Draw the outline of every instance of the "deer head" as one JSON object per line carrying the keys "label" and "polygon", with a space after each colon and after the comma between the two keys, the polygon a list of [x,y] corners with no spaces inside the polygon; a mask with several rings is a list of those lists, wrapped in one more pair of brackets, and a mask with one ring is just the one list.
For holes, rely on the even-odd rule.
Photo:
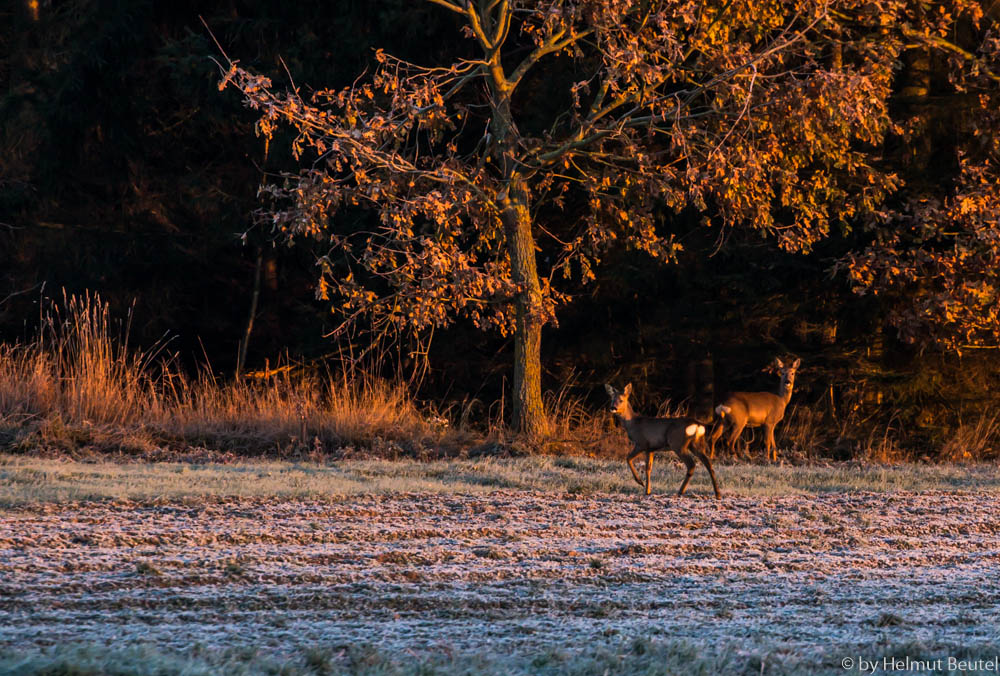
{"label": "deer head", "polygon": [[619,415],[623,417],[627,417],[627,413],[630,409],[629,404],[629,398],[632,392],[632,387],[630,383],[626,385],[623,391],[619,391],[609,384],[604,385],[611,400],[611,412]]}
{"label": "deer head", "polygon": [[775,362],[781,374],[781,386],[779,391],[790,394],[793,388],[796,372],[802,360],[798,358],[793,362],[787,366],[780,358],[776,358]]}

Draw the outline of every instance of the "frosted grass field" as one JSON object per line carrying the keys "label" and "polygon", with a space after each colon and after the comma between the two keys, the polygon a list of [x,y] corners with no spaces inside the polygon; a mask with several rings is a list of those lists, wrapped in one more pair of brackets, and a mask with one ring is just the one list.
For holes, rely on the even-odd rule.
{"label": "frosted grass field", "polygon": [[1000,613],[1000,480],[995,466],[811,467],[719,466],[724,499],[716,502],[701,479],[685,499],[672,497],[682,473],[671,463],[658,461],[652,498],[641,497],[622,463],[562,457],[449,463],[357,462],[328,467],[271,463],[233,466],[85,465],[4,457],[0,467],[0,673],[287,673],[541,673],[564,674],[643,673],[859,673],[859,665],[899,657],[930,668],[878,673],[936,673],[934,659],[966,658],[983,667],[1000,643],[995,617]]}
{"label": "frosted grass field", "polygon": [[[279,462],[253,462],[229,464],[70,462],[0,454],[0,504],[8,506],[43,502],[56,503],[84,500],[180,500],[220,497],[338,498],[367,494],[388,494],[400,492],[478,494],[504,489],[635,495],[638,490],[623,461],[572,457],[537,456],[513,459],[491,459],[424,462],[409,460],[348,460],[329,465]],[[750,497],[864,491],[878,492],[943,490],[1000,493],[1000,468],[997,464],[865,466],[850,463],[825,466],[775,466],[740,464],[719,466],[720,485],[725,495]],[[683,476],[682,466],[668,453],[659,453],[654,464],[654,493],[669,494],[677,490]],[[690,490],[707,495],[710,487],[702,467],[694,474]]]}

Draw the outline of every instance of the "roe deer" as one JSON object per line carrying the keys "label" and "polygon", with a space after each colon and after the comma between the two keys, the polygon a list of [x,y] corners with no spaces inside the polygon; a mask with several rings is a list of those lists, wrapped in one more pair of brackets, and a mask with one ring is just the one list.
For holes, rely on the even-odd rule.
{"label": "roe deer", "polygon": [[[709,472],[716,498],[721,498],[711,461],[705,453],[695,446],[705,447],[705,426],[694,418],[661,418],[637,416],[628,402],[633,389],[629,383],[621,393],[606,383],[606,390],[611,399],[611,411],[619,417],[633,446],[627,457],[627,463],[636,482],[645,488],[645,495],[651,493],[650,478],[654,451],[672,449],[686,465],[687,472],[677,496],[683,495],[697,465],[692,453],[699,458]],[[646,483],[641,480],[632,461],[641,453],[646,453]]]}
{"label": "roe deer", "polygon": [[777,454],[774,436],[774,428],[783,418],[786,407],[791,398],[796,370],[799,366],[801,360],[797,359],[787,367],[780,358],[775,360],[781,374],[781,381],[777,393],[763,392],[736,392],[729,394],[715,410],[718,417],[711,434],[711,447],[709,455],[714,459],[715,445],[718,439],[723,433],[725,427],[730,426],[730,433],[726,443],[730,453],[734,452],[735,443],[745,427],[757,427],[763,425],[765,429],[765,449],[768,461],[777,462]]}

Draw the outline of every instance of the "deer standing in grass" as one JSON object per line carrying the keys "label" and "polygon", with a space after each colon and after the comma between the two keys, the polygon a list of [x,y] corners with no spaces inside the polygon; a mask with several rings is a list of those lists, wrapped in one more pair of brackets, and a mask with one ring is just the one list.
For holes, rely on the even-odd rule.
{"label": "deer standing in grass", "polygon": [[[619,417],[633,446],[627,457],[627,463],[636,482],[645,488],[645,494],[649,495],[651,491],[650,477],[654,454],[658,450],[673,450],[685,464],[687,472],[678,492],[678,496],[683,495],[696,467],[695,455],[703,463],[710,475],[716,498],[721,498],[714,471],[710,459],[698,446],[705,447],[705,426],[694,418],[660,418],[640,416],[634,413],[628,400],[633,390],[630,383],[620,392],[606,383],[606,390],[611,399],[611,411]],[[632,462],[641,453],[646,453],[646,473],[644,484]]]}
{"label": "deer standing in grass", "polygon": [[777,393],[763,392],[736,392],[729,394],[715,410],[718,417],[711,434],[711,447],[709,455],[714,459],[715,445],[725,428],[729,427],[730,431],[727,441],[727,446],[730,453],[734,452],[736,442],[745,427],[753,427],[763,426],[765,430],[765,449],[768,461],[777,462],[777,454],[774,436],[774,428],[783,418],[786,407],[791,398],[796,371],[800,364],[799,358],[786,367],[781,359],[776,359],[776,364],[780,370],[781,380]]}

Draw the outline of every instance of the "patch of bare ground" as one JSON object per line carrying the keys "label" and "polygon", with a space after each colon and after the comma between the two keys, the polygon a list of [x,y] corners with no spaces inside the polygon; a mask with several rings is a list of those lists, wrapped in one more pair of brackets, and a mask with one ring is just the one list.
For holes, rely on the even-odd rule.
{"label": "patch of bare ground", "polygon": [[270,655],[372,643],[389,652],[456,651],[529,654],[571,646],[594,648],[638,639],[677,640],[734,651],[788,651],[804,656],[880,642],[934,641],[963,645],[996,642],[1000,633],[994,620],[1000,611],[1000,496],[965,493],[873,493],[710,499],[496,490],[486,495],[409,494],[353,496],[339,500],[236,499],[160,504],[122,501],[32,505],[0,510],[0,648],[19,650],[77,642],[117,645],[147,644],[166,651],[252,647]]}

